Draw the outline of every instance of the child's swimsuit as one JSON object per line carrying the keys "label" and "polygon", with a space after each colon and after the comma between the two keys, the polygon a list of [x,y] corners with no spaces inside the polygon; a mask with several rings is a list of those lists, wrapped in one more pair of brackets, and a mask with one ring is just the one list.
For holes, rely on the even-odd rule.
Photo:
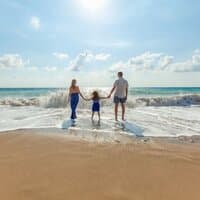
{"label": "child's swimsuit", "polygon": [[100,105],[99,100],[93,100],[92,111],[93,112],[99,112],[100,110]]}

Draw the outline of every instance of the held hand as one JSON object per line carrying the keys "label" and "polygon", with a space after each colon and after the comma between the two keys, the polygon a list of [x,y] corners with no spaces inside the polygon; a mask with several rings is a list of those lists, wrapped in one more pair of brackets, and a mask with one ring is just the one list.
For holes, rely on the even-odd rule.
{"label": "held hand", "polygon": [[83,100],[88,101],[90,100],[88,99],[84,97],[83,96]]}
{"label": "held hand", "polygon": [[107,97],[107,98],[111,98],[111,94],[110,93]]}

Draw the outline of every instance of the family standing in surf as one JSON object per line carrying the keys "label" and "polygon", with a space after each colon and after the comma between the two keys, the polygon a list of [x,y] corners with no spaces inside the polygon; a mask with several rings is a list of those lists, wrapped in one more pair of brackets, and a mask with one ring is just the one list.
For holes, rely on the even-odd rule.
{"label": "family standing in surf", "polygon": [[74,79],[72,80],[71,85],[69,89],[69,94],[68,101],[70,102],[71,110],[71,119],[74,124],[76,117],[77,119],[76,111],[79,101],[79,96],[81,96],[84,100],[93,102],[92,107],[92,114],[91,118],[93,122],[94,118],[94,114],[97,113],[99,121],[100,121],[100,100],[104,99],[108,99],[111,98],[111,97],[114,92],[114,97],[113,101],[115,105],[115,120],[118,121],[118,108],[119,104],[121,104],[122,112],[122,120],[125,121],[125,105],[127,100],[128,90],[128,81],[123,78],[123,72],[118,72],[117,77],[118,75],[118,78],[114,83],[109,95],[105,97],[101,97],[98,92],[99,91],[94,91],[92,92],[92,96],[89,98],[85,98],[77,85],[77,81]]}

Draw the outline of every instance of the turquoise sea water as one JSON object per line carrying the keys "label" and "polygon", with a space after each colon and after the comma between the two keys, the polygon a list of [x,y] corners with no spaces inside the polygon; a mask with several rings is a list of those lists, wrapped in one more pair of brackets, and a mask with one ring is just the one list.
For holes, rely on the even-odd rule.
{"label": "turquoise sea water", "polygon": [[[136,87],[134,88],[130,88],[129,91],[129,95],[138,96],[165,96],[190,94],[200,94],[200,87]],[[37,97],[41,96],[46,95],[51,92],[54,92],[58,90],[65,89],[63,88],[0,88],[0,98],[9,97]],[[109,91],[108,87],[107,90]]]}

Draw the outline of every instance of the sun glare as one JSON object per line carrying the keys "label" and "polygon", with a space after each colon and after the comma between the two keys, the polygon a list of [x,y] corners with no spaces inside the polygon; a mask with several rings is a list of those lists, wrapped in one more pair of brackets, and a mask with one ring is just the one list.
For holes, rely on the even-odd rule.
{"label": "sun glare", "polygon": [[106,5],[106,1],[109,1],[107,0],[79,0],[79,5],[80,5],[82,9],[84,9],[85,12],[89,12],[95,14],[96,14],[103,11]]}

